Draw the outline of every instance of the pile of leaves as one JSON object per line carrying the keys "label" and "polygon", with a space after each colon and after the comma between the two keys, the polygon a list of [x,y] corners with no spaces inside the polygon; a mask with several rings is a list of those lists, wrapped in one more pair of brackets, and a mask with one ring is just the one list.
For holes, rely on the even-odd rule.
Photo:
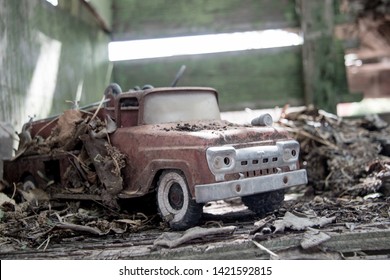
{"label": "pile of leaves", "polygon": [[309,107],[297,112],[282,114],[279,123],[291,132],[294,137],[300,142],[302,166],[307,170],[309,183],[317,191],[332,191],[335,197],[346,195],[363,196],[381,191],[387,195],[390,179],[390,149],[389,143],[390,128],[388,124],[377,116],[368,116],[362,119],[347,120],[317,109]]}
{"label": "pile of leaves", "polygon": [[[66,237],[85,234],[101,236],[114,233],[119,234],[139,231],[151,226],[155,216],[151,215],[147,216],[140,212],[116,211],[120,208],[115,194],[122,189],[122,182],[121,171],[126,162],[126,157],[115,147],[111,145],[108,135],[116,130],[115,122],[108,117],[104,121],[95,114],[75,109],[66,111],[58,117],[46,123],[47,127],[53,127],[46,136],[44,132],[45,127],[31,136],[31,122],[26,124],[19,135],[20,143],[14,161],[24,156],[37,155],[66,156],[71,163],[62,175],[64,184],[60,187],[51,178],[45,178],[45,174],[39,174],[48,184],[42,188],[23,189],[22,183],[9,184],[0,180],[0,244],[10,245],[10,248],[31,246],[41,248],[47,247],[50,242]],[[102,199],[98,201],[79,201],[75,200],[61,201],[51,200],[53,194],[59,194],[64,195],[95,195]],[[106,181],[99,179],[99,172],[104,172]]]}

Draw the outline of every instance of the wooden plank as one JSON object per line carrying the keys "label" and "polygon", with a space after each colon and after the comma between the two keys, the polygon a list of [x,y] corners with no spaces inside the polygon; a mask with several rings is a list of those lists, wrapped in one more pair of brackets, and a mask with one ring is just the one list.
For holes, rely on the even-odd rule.
{"label": "wooden plank", "polygon": [[[267,251],[259,249],[252,241],[250,235],[242,232],[237,233],[233,236],[193,242],[180,247],[171,249],[153,246],[153,241],[160,235],[158,231],[134,233],[127,239],[111,237],[100,239],[82,238],[77,242],[71,240],[69,244],[64,240],[59,244],[55,244],[44,251],[32,249],[26,249],[18,251],[7,251],[4,247],[0,254],[0,259],[129,259],[257,259],[273,259]],[[257,242],[277,255],[279,259],[327,259],[356,258],[355,253],[362,259],[372,259],[388,258],[390,254],[390,229],[379,230],[366,228],[358,232],[331,232],[323,230],[332,237],[317,247],[305,250],[300,246],[304,233],[285,234],[277,237],[271,235],[263,237],[268,239]],[[335,231],[341,231],[341,228]]]}
{"label": "wooden plank", "polygon": [[390,250],[390,230],[379,230],[377,231],[367,231],[344,233],[332,233],[330,240],[325,242],[322,246],[324,249],[342,252],[356,252],[361,251]]}
{"label": "wooden plank", "polygon": [[113,22],[114,40],[122,40],[154,38],[203,34],[231,32],[265,29],[273,29],[299,26],[298,17],[296,13],[295,4],[295,0],[248,0],[244,1],[238,0],[217,0],[209,1],[189,0],[185,1],[167,0],[141,1],[137,0],[117,0],[113,2]]}
{"label": "wooden plank", "polygon": [[303,97],[302,71],[301,60],[301,47],[293,47],[265,50],[259,50],[190,56],[183,56],[172,58],[165,58],[143,61],[114,62],[114,71],[115,81],[126,89],[132,88],[137,85],[151,84],[156,87],[161,86],[166,86],[170,84],[181,65],[185,64],[188,68],[178,83],[178,86],[207,86],[216,88],[220,94],[219,99],[222,110],[241,110],[247,107],[252,109],[261,108],[271,108],[277,106],[282,107],[287,103],[293,106],[299,106],[304,104]]}
{"label": "wooden plank", "polygon": [[301,26],[304,37],[304,43],[302,47],[305,97],[305,102],[307,105],[312,104],[320,108],[331,112],[335,112],[337,103],[342,101],[342,96],[348,93],[346,73],[344,62],[344,50],[341,41],[337,40],[333,34],[335,22],[334,13],[334,0],[319,1],[301,0]]}

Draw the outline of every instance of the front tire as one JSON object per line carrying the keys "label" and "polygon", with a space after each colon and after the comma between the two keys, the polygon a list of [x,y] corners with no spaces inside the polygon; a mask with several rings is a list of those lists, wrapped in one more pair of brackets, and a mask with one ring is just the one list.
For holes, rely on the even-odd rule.
{"label": "front tire", "polygon": [[243,202],[248,208],[259,216],[263,217],[267,214],[279,209],[284,200],[284,190],[277,190],[279,191],[274,191],[248,196],[242,197]]}
{"label": "front tire", "polygon": [[197,203],[193,200],[189,191],[187,182],[182,172],[173,170],[163,171],[158,182],[157,197],[157,201],[159,213],[163,220],[169,223],[170,227],[175,230],[184,230],[196,225],[201,218],[203,206]]}

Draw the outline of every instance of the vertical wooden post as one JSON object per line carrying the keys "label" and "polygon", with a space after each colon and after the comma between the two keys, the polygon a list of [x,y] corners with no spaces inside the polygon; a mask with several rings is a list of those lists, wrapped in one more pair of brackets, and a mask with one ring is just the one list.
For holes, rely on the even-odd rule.
{"label": "vertical wooden post", "polygon": [[304,39],[304,43],[302,48],[304,91],[305,101],[306,105],[312,104],[319,108],[335,113],[337,102],[341,99],[341,95],[348,92],[344,61],[344,53],[343,48],[340,42],[334,38],[333,34],[334,26],[334,0],[300,0],[301,16],[301,26]]}

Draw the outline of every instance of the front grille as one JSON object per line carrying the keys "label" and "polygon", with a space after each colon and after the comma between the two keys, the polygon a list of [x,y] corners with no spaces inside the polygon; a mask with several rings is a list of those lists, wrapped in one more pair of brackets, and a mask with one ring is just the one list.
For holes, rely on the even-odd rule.
{"label": "front grille", "polygon": [[231,146],[221,147],[211,147],[207,149],[207,159],[210,170],[215,176],[216,181],[229,180],[234,180],[268,175],[288,171],[291,169],[295,169],[297,164],[299,151],[299,144],[294,140],[287,140],[283,141],[278,141],[273,145],[256,146],[241,148],[237,149]]}
{"label": "front grille", "polygon": [[276,168],[267,168],[269,169],[265,169],[252,171],[243,172],[244,178],[255,177],[260,176],[273,174],[278,173],[278,169]]}
{"label": "front grille", "polygon": [[287,167],[277,167],[279,168],[274,167],[272,168],[270,168],[258,170],[245,171],[245,172],[230,174],[226,174],[225,176],[225,180],[228,181],[236,180],[244,178],[248,178],[262,176],[279,173],[282,172],[287,172],[291,170]]}
{"label": "front grille", "polygon": [[276,162],[280,159],[277,157],[272,157],[268,158],[264,158],[260,160],[256,159],[249,161],[246,160],[242,161],[241,162],[241,166],[247,166],[251,164],[253,166],[259,165],[261,163],[267,163]]}

